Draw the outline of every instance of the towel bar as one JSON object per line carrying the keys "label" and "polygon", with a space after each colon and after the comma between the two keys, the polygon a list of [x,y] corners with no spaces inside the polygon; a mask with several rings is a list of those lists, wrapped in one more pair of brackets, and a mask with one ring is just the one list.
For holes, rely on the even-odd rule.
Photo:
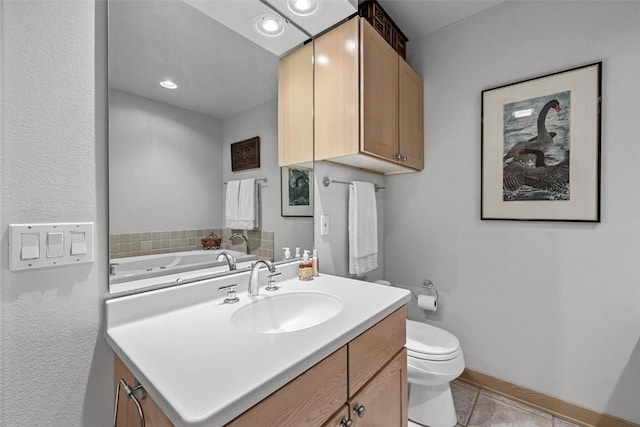
{"label": "towel bar", "polygon": [[[332,180],[327,177],[324,177],[322,181],[325,187],[328,187],[331,183],[335,183],[351,185],[351,183],[349,182],[342,181],[336,180]],[[382,186],[377,185],[379,184],[374,184],[374,187],[376,192],[381,189],[386,189],[386,187]]]}

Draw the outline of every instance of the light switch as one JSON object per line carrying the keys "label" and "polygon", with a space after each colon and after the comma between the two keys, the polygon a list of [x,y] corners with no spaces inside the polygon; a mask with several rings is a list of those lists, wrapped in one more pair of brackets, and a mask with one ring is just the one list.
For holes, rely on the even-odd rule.
{"label": "light switch", "polygon": [[30,270],[49,267],[58,267],[94,262],[93,222],[76,222],[74,223],[49,223],[27,224],[9,224],[9,269],[13,271]]}
{"label": "light switch", "polygon": [[87,248],[85,232],[75,232],[73,231],[70,233],[71,237],[71,255],[74,256],[87,254]]}
{"label": "light switch", "polygon": [[321,215],[320,226],[320,232],[321,236],[325,236],[329,235],[329,216],[327,215]]}
{"label": "light switch", "polygon": [[51,258],[60,257],[64,256],[63,250],[64,244],[64,232],[48,232],[47,235],[47,258]]}
{"label": "light switch", "polygon": [[20,260],[30,260],[39,259],[40,255],[39,233],[21,233],[21,247]]}

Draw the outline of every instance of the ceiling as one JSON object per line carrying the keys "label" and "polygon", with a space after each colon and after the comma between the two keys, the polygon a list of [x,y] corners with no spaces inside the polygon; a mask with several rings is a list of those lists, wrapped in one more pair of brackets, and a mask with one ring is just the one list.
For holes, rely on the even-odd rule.
{"label": "ceiling", "polygon": [[410,40],[415,40],[421,38],[430,33],[448,26],[504,1],[505,0],[378,0],[385,10]]}
{"label": "ceiling", "polygon": [[[111,1],[109,8],[109,87],[202,113],[220,119],[224,119],[275,98],[277,93],[278,56],[287,51],[288,47],[278,46],[267,51],[245,37],[228,29],[229,23],[222,24],[208,16],[216,13],[220,5],[227,4],[226,15],[238,20],[234,10],[249,9],[249,3],[261,3],[257,0],[187,0],[183,1],[149,0]],[[378,0],[411,42],[501,2],[496,0]],[[355,9],[353,0],[326,0],[334,3],[333,9],[340,2],[345,3],[336,16],[328,18],[335,20]],[[172,78],[180,87],[176,90],[168,90],[160,87],[158,81]],[[329,24],[306,23],[304,27],[308,33],[315,34]],[[297,33],[293,46],[297,46],[306,38]],[[280,10],[282,0],[270,0]]]}

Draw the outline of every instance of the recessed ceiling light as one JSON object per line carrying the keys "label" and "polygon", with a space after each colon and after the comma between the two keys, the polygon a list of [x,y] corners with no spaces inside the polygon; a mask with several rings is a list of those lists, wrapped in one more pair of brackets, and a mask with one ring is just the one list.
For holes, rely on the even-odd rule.
{"label": "recessed ceiling light", "polygon": [[161,86],[168,89],[177,89],[178,85],[172,81],[170,80],[164,80],[160,82],[160,84]]}
{"label": "recessed ceiling light", "polygon": [[290,11],[294,14],[300,16],[309,16],[314,14],[318,11],[320,4],[320,0],[287,0],[287,6]]}
{"label": "recessed ceiling light", "polygon": [[275,15],[268,14],[264,14],[259,16],[254,19],[254,29],[260,34],[269,37],[277,37],[281,35],[285,32],[285,23],[283,19]]}

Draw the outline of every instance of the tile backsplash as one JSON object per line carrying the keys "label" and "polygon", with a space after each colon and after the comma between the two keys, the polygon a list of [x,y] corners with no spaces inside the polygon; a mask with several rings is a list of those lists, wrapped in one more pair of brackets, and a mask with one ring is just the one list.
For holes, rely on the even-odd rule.
{"label": "tile backsplash", "polygon": [[237,232],[245,235],[249,243],[249,253],[259,257],[273,260],[274,252],[274,233],[260,230],[237,230],[214,228],[207,229],[197,229],[162,231],[137,233],[117,234],[110,235],[110,259],[117,258],[197,250],[202,250],[201,239],[207,236],[212,232],[222,239],[221,249],[229,249],[245,252],[245,246],[242,238],[229,239],[232,233]]}

